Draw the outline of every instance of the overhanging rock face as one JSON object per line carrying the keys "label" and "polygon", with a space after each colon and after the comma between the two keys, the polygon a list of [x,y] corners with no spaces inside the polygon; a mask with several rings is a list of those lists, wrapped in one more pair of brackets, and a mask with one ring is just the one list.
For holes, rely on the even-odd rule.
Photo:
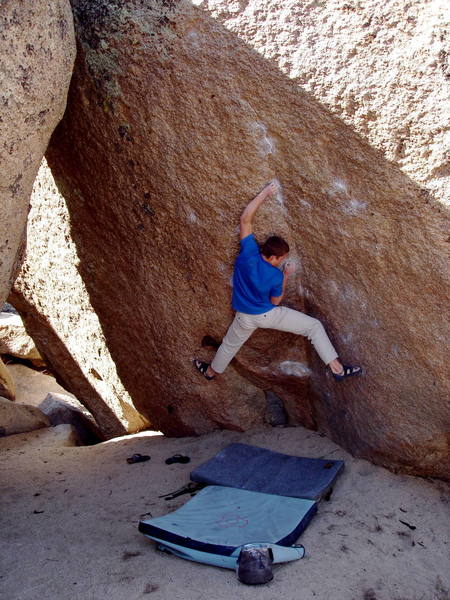
{"label": "overhanging rock face", "polygon": [[[72,392],[93,414],[105,437],[113,437],[151,427],[175,434],[190,434],[208,431],[218,426],[242,429],[261,423],[264,410],[264,394],[237,374],[221,386],[214,404],[202,413],[198,408],[205,405],[200,394],[209,393],[189,367],[187,375],[199,385],[199,395],[195,389],[181,399],[174,390],[181,383],[175,378],[173,384],[168,380],[164,388],[161,378],[155,386],[159,348],[149,345],[148,338],[152,331],[164,331],[164,317],[152,314],[151,300],[149,296],[143,323],[139,297],[147,293],[136,288],[127,266],[132,264],[133,242],[130,238],[111,260],[122,265],[123,273],[118,279],[112,271],[106,278],[108,289],[97,289],[112,314],[108,317],[109,325],[101,322],[96,311],[92,291],[84,282],[82,264],[70,235],[74,224],[64,199],[56,188],[50,171],[44,161],[34,186],[27,229],[27,246],[25,259],[10,298],[20,311],[29,331],[46,361],[64,387]],[[96,259],[104,260],[104,249],[95,248],[98,241],[93,233],[93,276],[100,286],[101,278]],[[109,337],[114,330],[121,341],[115,355],[109,350],[115,346]],[[239,395],[239,407],[233,408],[233,394]],[[164,352],[171,352],[163,338],[160,342]],[[164,374],[169,379],[170,364],[166,364]],[[125,287],[123,277],[131,277]],[[129,294],[134,289],[134,300]]]}
{"label": "overhanging rock face", "polygon": [[[445,217],[443,206],[350,127],[327,111],[313,96],[288,77],[270,40],[225,28],[231,14],[207,11],[188,2],[73,2],[79,52],[66,117],[53,136],[47,157],[70,214],[71,233],[80,260],[77,267],[122,383],[137,409],[167,434],[201,433],[216,427],[246,428],[261,421],[264,406],[256,388],[242,376],[282,397],[293,422],[315,423],[354,453],[408,472],[446,476],[442,460],[448,453],[445,398],[447,394],[444,308],[446,300]],[[260,209],[255,228],[260,239],[273,231],[287,237],[299,266],[299,278],[289,291],[288,304],[322,318],[345,362],[359,361],[366,369],[365,377],[336,384],[300,338],[276,332],[258,332],[219,383],[205,383],[190,366],[205,334],[221,340],[232,316],[229,303],[231,267],[238,245],[236,226],[243,207],[266,181],[276,176],[283,183],[284,193]],[[49,304],[39,300],[39,312],[52,312]],[[264,2],[268,23],[274,2]],[[26,273],[18,287],[22,293],[26,286]]]}

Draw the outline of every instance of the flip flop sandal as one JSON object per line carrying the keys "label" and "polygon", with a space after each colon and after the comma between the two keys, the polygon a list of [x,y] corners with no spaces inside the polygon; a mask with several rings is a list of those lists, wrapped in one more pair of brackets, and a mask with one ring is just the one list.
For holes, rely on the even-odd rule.
{"label": "flip flop sandal", "polygon": [[128,458],[127,459],[127,463],[132,464],[143,462],[150,460],[150,456],[138,454],[134,454],[134,455]]}
{"label": "flip flop sandal", "polygon": [[343,365],[343,373],[339,374],[332,373],[333,376],[335,380],[340,381],[341,381],[346,378],[352,376],[361,375],[363,371],[361,367],[359,366],[355,366]]}
{"label": "flip flop sandal", "polygon": [[207,375],[207,370],[209,366],[209,363],[203,362],[197,359],[193,359],[193,363],[195,367],[208,381],[214,379],[214,376],[211,376]]}
{"label": "flip flop sandal", "polygon": [[179,454],[176,454],[169,458],[164,462],[169,465],[172,464],[176,463],[180,463],[185,464],[190,462],[190,457]]}

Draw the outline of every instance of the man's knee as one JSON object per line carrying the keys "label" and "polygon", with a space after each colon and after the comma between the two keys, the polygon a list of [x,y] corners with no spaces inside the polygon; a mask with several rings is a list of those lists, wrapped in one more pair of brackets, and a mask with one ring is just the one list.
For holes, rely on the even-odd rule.
{"label": "man's knee", "polygon": [[324,333],[325,331],[323,324],[318,319],[314,318],[312,318],[309,327],[308,335],[311,337],[318,334]]}
{"label": "man's knee", "polygon": [[223,339],[222,344],[224,348],[225,349],[229,351],[233,351],[240,348],[245,342],[246,340],[239,336],[233,334],[229,334]]}

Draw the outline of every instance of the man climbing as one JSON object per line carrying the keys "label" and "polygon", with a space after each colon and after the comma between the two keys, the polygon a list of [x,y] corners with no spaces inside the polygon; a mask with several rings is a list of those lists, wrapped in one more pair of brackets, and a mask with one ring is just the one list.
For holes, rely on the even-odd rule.
{"label": "man climbing", "polygon": [[259,327],[289,332],[305,336],[309,339],[322,360],[330,369],[335,379],[340,381],[347,377],[362,374],[361,366],[347,366],[342,364],[320,321],[298,311],[279,305],[284,296],[288,279],[295,270],[295,264],[286,264],[283,272],[278,267],[288,256],[289,246],[285,240],[276,236],[269,237],[260,249],[252,232],[254,215],[261,204],[272,195],[277,193],[278,185],[275,179],[267,185],[246,207],[240,218],[240,251],[234,266],[232,305],[236,315],[211,364],[195,359],[193,364],[207,380],[212,380],[218,374],[223,373],[232,359],[255,330]]}

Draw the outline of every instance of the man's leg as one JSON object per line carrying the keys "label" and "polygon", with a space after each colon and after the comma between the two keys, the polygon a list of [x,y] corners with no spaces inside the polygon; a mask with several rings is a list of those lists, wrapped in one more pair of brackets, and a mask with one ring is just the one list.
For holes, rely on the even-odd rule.
{"label": "man's leg", "polygon": [[338,359],[338,355],[331,342],[321,322],[316,319],[298,311],[285,307],[276,307],[267,314],[269,318],[266,327],[293,333],[307,337],[311,342],[319,356],[326,365],[329,365],[333,372],[338,373],[342,370],[342,365]]}
{"label": "man's leg", "polygon": [[251,316],[245,315],[241,313],[236,313],[235,317],[220,345],[210,367],[213,372],[207,374],[223,373],[232,359],[243,345],[248,339],[257,327],[252,322]]}

